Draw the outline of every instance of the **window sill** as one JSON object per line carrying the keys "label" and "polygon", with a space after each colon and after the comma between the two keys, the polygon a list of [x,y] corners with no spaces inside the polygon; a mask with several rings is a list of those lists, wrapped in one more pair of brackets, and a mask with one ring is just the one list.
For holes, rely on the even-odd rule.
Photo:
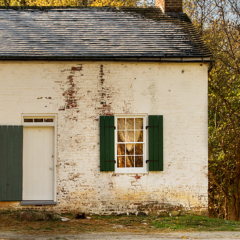
{"label": "window sill", "polygon": [[45,200],[24,200],[23,202],[22,200],[20,204],[23,205],[56,205],[57,203],[53,201]]}
{"label": "window sill", "polygon": [[125,170],[118,170],[120,169],[114,171],[116,172],[114,173],[119,174],[146,174],[149,172],[145,170],[139,171],[135,170],[137,169],[132,170],[128,170],[124,169]]}

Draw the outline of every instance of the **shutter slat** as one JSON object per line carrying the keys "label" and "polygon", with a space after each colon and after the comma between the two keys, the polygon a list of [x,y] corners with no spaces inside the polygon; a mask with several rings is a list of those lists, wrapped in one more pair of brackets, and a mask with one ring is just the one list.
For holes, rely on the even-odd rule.
{"label": "shutter slat", "polygon": [[0,171],[0,200],[2,200],[6,199],[7,191],[7,149],[8,151],[7,144],[7,126],[1,126],[0,131],[0,166],[1,164]]}
{"label": "shutter slat", "polygon": [[22,142],[23,136],[23,126],[15,126],[14,133],[14,154],[13,159],[14,157],[13,163],[14,161],[15,166],[13,169],[13,184],[15,187],[13,193],[13,200],[16,200],[20,198],[22,199],[22,186],[19,184],[18,183],[19,179],[22,179],[22,162],[23,140]]}
{"label": "shutter slat", "polygon": [[158,121],[159,119],[158,126],[159,126],[158,131],[158,145],[159,153],[158,151],[159,166],[158,166],[160,171],[163,171],[163,116],[159,116]]}
{"label": "shutter slat", "polygon": [[109,120],[110,120],[109,117],[105,117],[105,147],[106,147],[105,150],[105,166],[107,171],[109,169],[110,159],[110,145],[109,140],[110,132],[110,128],[106,128],[107,127],[108,127],[110,123]]}
{"label": "shutter slat", "polygon": [[[158,128],[159,130],[158,121],[158,116],[153,116],[154,125],[152,125],[158,127],[156,128],[152,128],[154,129],[153,131],[154,145],[153,143],[154,147],[154,155],[153,160],[159,160],[159,154],[158,156],[159,151],[158,140]],[[154,161],[153,163],[152,161],[152,168],[154,169],[158,169],[159,162],[158,161]]]}
{"label": "shutter slat", "polygon": [[149,126],[148,131],[149,143],[148,141],[149,149],[149,171],[163,171],[163,116],[157,115],[149,115],[148,125],[150,126],[154,126],[155,127],[150,127]]}
{"label": "shutter slat", "polygon": [[113,129],[114,123],[114,116],[100,116],[100,171],[114,171],[114,167],[115,163],[114,162],[115,158],[114,149],[114,127]]}
{"label": "shutter slat", "polygon": [[13,150],[14,152],[13,145],[13,126],[8,126],[7,147],[7,189],[6,198],[12,200],[13,190],[13,170],[14,166],[13,159]]}
{"label": "shutter slat", "polygon": [[23,126],[0,126],[0,166],[1,164],[0,173],[0,201],[15,201],[22,200],[22,154],[23,132]]}
{"label": "shutter slat", "polygon": [[[116,160],[115,157],[115,153],[114,148],[115,150],[115,145],[114,132],[115,132],[114,128],[108,128],[110,129],[109,136],[110,148],[109,150],[110,160]],[[115,162],[114,164],[114,162],[109,162],[109,171],[114,171]],[[110,124],[110,126],[114,126],[114,116],[109,116]]]}
{"label": "shutter slat", "polygon": [[[153,132],[154,128],[148,128],[148,136],[149,140],[148,144],[149,148],[149,160],[154,160],[154,137]],[[154,117],[149,116],[148,126],[149,124],[149,126],[153,126],[154,125],[153,118]],[[151,166],[153,165],[150,165],[150,161],[149,163],[149,171],[151,171]]]}
{"label": "shutter slat", "polygon": [[105,156],[105,133],[104,128],[105,130],[104,121],[104,116],[100,116],[100,170],[103,171],[104,171],[105,167],[105,158],[104,160]]}

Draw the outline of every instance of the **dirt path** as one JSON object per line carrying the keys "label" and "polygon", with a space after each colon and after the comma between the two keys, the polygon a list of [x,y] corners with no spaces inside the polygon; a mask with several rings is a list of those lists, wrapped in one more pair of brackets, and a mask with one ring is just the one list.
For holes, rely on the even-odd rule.
{"label": "dirt path", "polygon": [[148,239],[152,240],[163,239],[171,240],[188,239],[205,239],[209,240],[224,239],[240,239],[240,232],[182,232],[166,233],[144,234],[119,233],[110,233],[112,232],[104,233],[88,233],[90,234],[83,233],[76,235],[62,235],[64,234],[58,235],[54,234],[54,235],[25,235],[16,233],[8,232],[0,232],[0,240],[30,240],[55,240],[60,239],[64,240],[91,239],[99,239],[110,240],[114,239],[123,240],[128,239],[135,240]]}
{"label": "dirt path", "polygon": [[[20,212],[8,212],[0,214],[0,240],[52,240],[61,239],[66,240],[87,239],[103,239],[107,240],[114,239],[128,240],[155,239],[164,239],[168,240],[183,239],[205,239],[209,240],[220,239],[240,239],[240,222],[227,220],[213,219],[201,216],[190,216],[161,218],[150,216],[93,216],[82,219],[76,219],[76,215],[72,214],[65,214],[60,220],[42,221],[21,219]],[[36,214],[40,215],[37,211]]]}

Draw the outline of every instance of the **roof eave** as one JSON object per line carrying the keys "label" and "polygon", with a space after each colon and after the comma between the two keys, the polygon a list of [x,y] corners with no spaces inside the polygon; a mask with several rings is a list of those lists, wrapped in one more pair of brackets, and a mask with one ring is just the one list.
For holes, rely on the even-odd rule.
{"label": "roof eave", "polygon": [[212,62],[211,57],[211,55],[206,55],[204,56],[175,56],[153,57],[135,57],[129,56],[125,57],[121,56],[103,56],[105,57],[99,56],[90,57],[78,56],[0,56],[0,60],[3,61],[56,61],[119,61],[146,62]]}

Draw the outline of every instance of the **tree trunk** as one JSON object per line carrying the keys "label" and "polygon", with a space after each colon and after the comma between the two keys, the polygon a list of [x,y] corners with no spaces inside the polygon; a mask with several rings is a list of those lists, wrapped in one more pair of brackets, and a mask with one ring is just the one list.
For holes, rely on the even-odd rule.
{"label": "tree trunk", "polygon": [[240,195],[239,197],[240,187],[240,142],[238,139],[236,149],[236,167],[234,173],[234,179],[233,184],[230,189],[234,190],[233,191],[232,201],[231,205],[229,209],[229,220],[240,220]]}

